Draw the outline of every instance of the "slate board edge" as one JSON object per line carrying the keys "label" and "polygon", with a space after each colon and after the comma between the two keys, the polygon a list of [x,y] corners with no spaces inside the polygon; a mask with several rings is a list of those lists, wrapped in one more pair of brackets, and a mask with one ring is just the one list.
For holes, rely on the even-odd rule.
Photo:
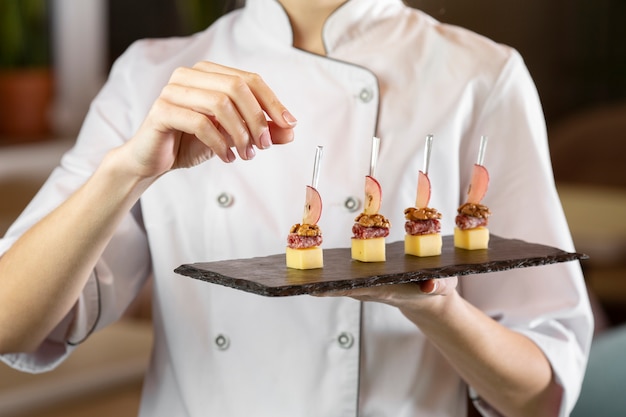
{"label": "slate board edge", "polygon": [[529,258],[508,263],[497,261],[478,265],[472,264],[470,269],[464,269],[464,265],[456,265],[447,267],[408,272],[399,278],[397,274],[375,276],[357,281],[329,281],[307,284],[296,285],[266,286],[254,281],[224,276],[216,272],[195,269],[194,264],[184,264],[175,269],[175,273],[206,282],[220,285],[255,294],[270,297],[280,297],[313,294],[336,290],[356,289],[357,288],[384,285],[392,283],[398,284],[422,281],[428,279],[436,279],[454,276],[465,276],[483,273],[499,272],[508,270],[540,266],[571,261],[589,259],[588,255],[580,253],[561,251],[559,255]]}

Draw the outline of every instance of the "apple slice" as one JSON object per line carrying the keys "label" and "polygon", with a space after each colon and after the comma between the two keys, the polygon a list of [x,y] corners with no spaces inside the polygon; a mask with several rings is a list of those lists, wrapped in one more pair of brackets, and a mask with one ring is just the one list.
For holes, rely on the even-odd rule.
{"label": "apple slice", "polygon": [[316,189],[311,186],[307,186],[306,191],[304,211],[303,220],[303,224],[310,224],[312,225],[317,224],[321,216],[322,208],[322,201],[321,197],[319,193]]}
{"label": "apple slice", "polygon": [[417,195],[415,205],[418,208],[423,208],[427,207],[430,199],[431,193],[431,186],[429,178],[427,174],[421,171],[420,170],[418,176]]}
{"label": "apple slice", "polygon": [[468,192],[467,202],[477,204],[482,200],[486,193],[488,188],[489,182],[489,174],[487,169],[482,165],[474,164],[472,179],[469,187]]}
{"label": "apple slice", "polygon": [[373,177],[367,174],[365,182],[365,196],[364,213],[369,215],[378,213],[381,205],[382,199],[382,189],[378,181]]}

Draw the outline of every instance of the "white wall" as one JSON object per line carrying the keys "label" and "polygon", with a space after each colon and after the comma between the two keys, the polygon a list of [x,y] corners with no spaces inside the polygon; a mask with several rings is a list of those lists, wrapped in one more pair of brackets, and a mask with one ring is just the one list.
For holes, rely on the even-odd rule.
{"label": "white wall", "polygon": [[58,135],[74,135],[78,130],[86,114],[89,104],[104,82],[107,69],[107,13],[106,0],[52,0],[53,49],[55,64],[57,93],[53,113],[53,128]]}

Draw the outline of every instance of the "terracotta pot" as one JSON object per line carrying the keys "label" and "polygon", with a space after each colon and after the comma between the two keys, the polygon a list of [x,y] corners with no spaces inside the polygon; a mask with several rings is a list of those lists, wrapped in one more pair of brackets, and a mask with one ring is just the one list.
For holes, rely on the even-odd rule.
{"label": "terracotta pot", "polygon": [[54,78],[51,69],[26,69],[6,70],[2,69],[0,73],[0,135],[5,141],[24,140],[40,140],[49,137],[51,133],[51,122],[50,118],[54,89]]}

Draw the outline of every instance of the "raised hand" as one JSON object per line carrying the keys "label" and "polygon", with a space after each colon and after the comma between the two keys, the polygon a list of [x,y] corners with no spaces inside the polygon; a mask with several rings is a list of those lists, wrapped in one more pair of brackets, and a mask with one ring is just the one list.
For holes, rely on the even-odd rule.
{"label": "raised hand", "polygon": [[168,83],[162,90],[137,133],[124,147],[129,158],[128,163],[139,177],[156,177],[172,169],[194,166],[214,156],[225,162],[233,162],[236,158],[235,151],[243,160],[251,160],[255,155],[255,149],[267,149],[273,144],[287,143],[293,140],[293,130],[296,120],[259,75],[207,62],[200,62],[191,68],[181,67],[174,71]]}

